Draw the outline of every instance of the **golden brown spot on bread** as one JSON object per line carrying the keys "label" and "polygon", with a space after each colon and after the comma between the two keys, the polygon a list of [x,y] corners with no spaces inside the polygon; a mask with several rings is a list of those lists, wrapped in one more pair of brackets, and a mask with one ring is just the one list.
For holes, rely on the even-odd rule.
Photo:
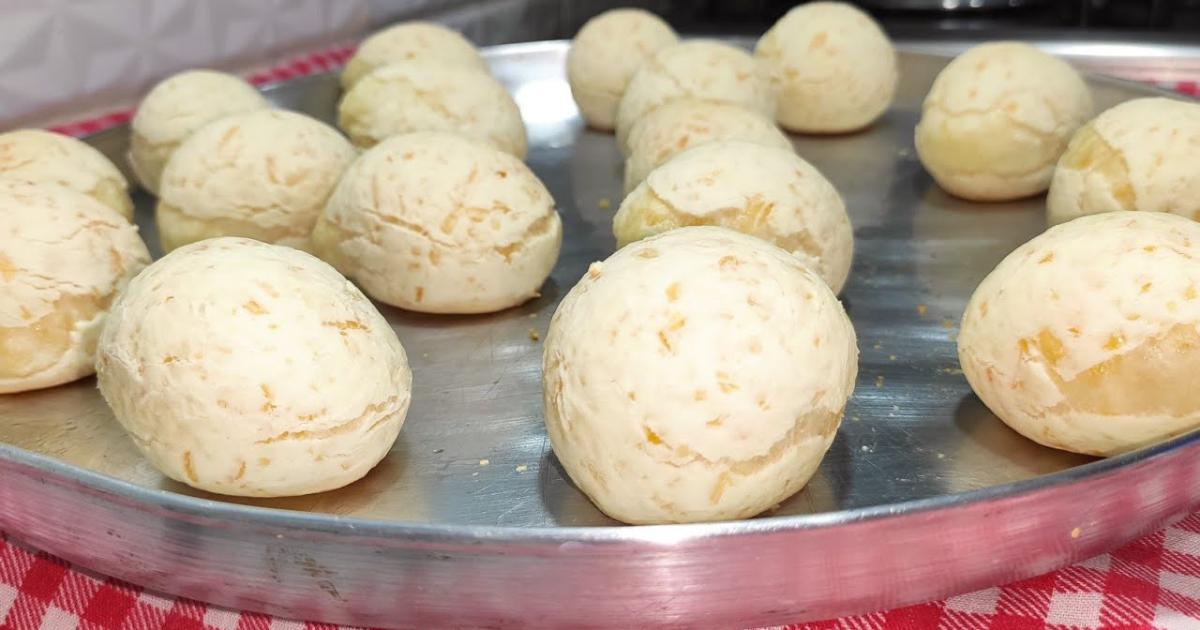
{"label": "golden brown spot on bread", "polygon": [[185,475],[193,483],[198,483],[199,480],[194,468],[192,458],[191,451],[184,451],[182,459]]}
{"label": "golden brown spot on bread", "polygon": [[828,37],[827,32],[823,31],[812,38],[808,47],[810,51],[814,51],[823,47],[827,43]]}
{"label": "golden brown spot on bread", "polygon": [[1152,288],[1152,284],[1151,282],[1147,282],[1142,285],[1140,289],[1140,293],[1143,294],[1147,293]]}
{"label": "golden brown spot on bread", "polygon": [[1120,333],[1113,333],[1108,339],[1104,345],[1104,348],[1108,350],[1116,350],[1122,346],[1125,339]]}
{"label": "golden brown spot on bread", "polygon": [[420,303],[423,299],[424,293],[424,287],[415,287],[415,301]]}
{"label": "golden brown spot on bread", "polygon": [[665,331],[661,330],[657,334],[660,343],[664,348],[668,352],[673,352],[672,346]]}
{"label": "golden brown spot on bread", "polygon": [[261,306],[256,300],[251,300],[244,303],[243,308],[252,314],[257,315],[262,315],[267,313],[268,311]]}
{"label": "golden brown spot on bread", "polygon": [[178,359],[178,357],[171,355],[167,355],[163,357],[162,362],[164,364],[170,364],[176,362]]}
{"label": "golden brown spot on bread", "polygon": [[725,255],[719,259],[718,264],[721,269],[728,270],[735,269],[741,262],[737,257],[730,255]]}
{"label": "golden brown spot on bread", "polygon": [[264,412],[270,412],[278,407],[273,402],[273,393],[270,387],[266,383],[260,384],[260,389],[266,401],[260,409]]}
{"label": "golden brown spot on bread", "polygon": [[339,321],[323,321],[321,325],[327,327],[332,327],[341,331],[352,330],[368,330],[368,328],[361,322],[357,320],[341,320]]}
{"label": "golden brown spot on bread", "polygon": [[1184,298],[1189,301],[1197,299],[1197,290],[1195,285],[1189,285],[1184,292]]}
{"label": "golden brown spot on bread", "polygon": [[707,395],[706,390],[700,389],[696,389],[693,395],[693,399],[696,401],[702,401],[706,399]]}
{"label": "golden brown spot on bread", "polygon": [[270,464],[271,460],[269,458],[261,457],[256,461],[260,467],[264,467]]}
{"label": "golden brown spot on bread", "polygon": [[225,409],[229,407],[229,405],[228,401],[221,399],[217,399],[216,403],[219,408]]}
{"label": "golden brown spot on bread", "polygon": [[670,285],[666,288],[665,294],[667,298],[670,302],[674,302],[678,300],[679,294],[680,284],[679,282],[675,282]]}
{"label": "golden brown spot on bread", "polygon": [[709,500],[711,504],[715,504],[719,502],[724,493],[731,484],[731,479],[728,472],[722,472],[709,495]]}
{"label": "golden brown spot on bread", "polygon": [[1083,127],[1073,136],[1063,157],[1063,167],[1096,173],[1108,182],[1113,198],[1126,210],[1133,210],[1136,206],[1136,195],[1129,179],[1129,167],[1124,155],[1113,147],[1098,134],[1092,125],[1088,124]]}
{"label": "golden brown spot on bread", "polygon": [[1048,252],[1039,260],[1039,264],[1045,264],[1049,263],[1054,260],[1054,252]]}
{"label": "golden brown spot on bread", "polygon": [[236,474],[231,481],[235,482],[242,479],[245,474],[246,470],[246,463],[244,460],[240,460],[239,464],[239,468]]}
{"label": "golden brown spot on bread", "polygon": [[1142,248],[1144,252],[1151,253],[1155,251],[1156,251],[1157,247],[1153,245],[1147,245]]}
{"label": "golden brown spot on bread", "polygon": [[706,427],[717,428],[723,425],[724,421],[724,416],[717,416],[712,419],[706,422]]}
{"label": "golden brown spot on bread", "polygon": [[636,392],[631,391],[627,393],[627,396],[630,401],[636,401],[637,397]]}
{"label": "golden brown spot on bread", "polygon": [[636,253],[636,256],[640,258],[649,259],[657,258],[659,254],[656,249],[650,248],[644,248]]}
{"label": "golden brown spot on bread", "polygon": [[660,436],[647,426],[643,425],[644,436],[645,436],[647,442],[653,445],[661,445],[663,441]]}

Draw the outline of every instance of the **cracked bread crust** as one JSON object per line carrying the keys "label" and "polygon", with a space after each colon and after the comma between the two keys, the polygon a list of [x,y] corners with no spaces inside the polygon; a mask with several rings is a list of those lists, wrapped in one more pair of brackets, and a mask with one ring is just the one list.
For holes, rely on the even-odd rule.
{"label": "cracked bread crust", "polygon": [[915,130],[916,149],[924,167],[945,191],[968,200],[997,201],[1016,199],[1040,193],[1048,188],[1055,165],[1067,146],[1070,136],[1093,114],[1092,98],[1087,84],[1070,65],[1027,44],[1016,42],[995,42],[976,46],[956,58],[940,72],[923,104],[922,117]]}
{"label": "cracked bread crust", "polygon": [[334,129],[305,115],[279,110],[262,110],[218,119],[194,134],[175,152],[164,174],[156,216],[162,248],[168,252],[188,243],[219,236],[241,236],[307,250],[313,224],[340,177],[357,155],[353,147]]}
{"label": "cracked bread crust", "polygon": [[848,276],[854,254],[853,230],[841,196],[820,172],[790,150],[741,141],[709,142],[684,151],[655,170],[624,200],[613,219],[614,233],[620,246],[678,227],[701,225],[720,226],[758,237],[795,255],[814,268],[835,293],[840,292]]}
{"label": "cracked bread crust", "polygon": [[457,66],[488,72],[488,66],[472,43],[456,31],[434,23],[418,21],[402,22],[378,32],[365,39],[347,63],[340,79],[343,90],[349,91],[362,77],[379,68],[389,64],[415,61],[426,65]]}
{"label": "cracked bread crust", "polygon": [[668,102],[683,98],[735,104],[758,112],[770,119],[774,118],[776,110],[776,93],[765,68],[748,53],[724,43],[702,39],[688,41],[662,48],[639,68],[630,81],[618,107],[615,124],[618,146],[624,155],[629,155],[628,136],[637,120]]}
{"label": "cracked bread crust", "polygon": [[0,303],[0,394],[55,386],[92,374],[96,339],[105,320],[110,300],[150,261],[149,255],[134,226],[107,206],[82,193],[58,185],[40,185],[0,178],[0,293],[6,297]]}
{"label": "cracked bread crust", "polygon": [[393,137],[364,153],[346,173],[320,217],[312,235],[315,251],[376,299],[405,309],[436,313],[481,313],[504,309],[534,298],[557,260],[563,228],[550,194],[528,167],[508,153],[448,133],[424,132]]}
{"label": "cracked bread crust", "polygon": [[1142,98],[1125,102],[1106,111],[1076,132],[1056,168],[1047,199],[1048,223],[1055,225],[1083,215],[1117,211],[1140,211],[1169,212],[1200,221],[1200,171],[1195,167],[1200,160],[1200,104],[1165,98]]}
{"label": "cracked bread crust", "polygon": [[649,173],[686,149],[708,142],[724,140],[741,140],[791,150],[791,140],[777,128],[772,120],[752,110],[726,103],[681,99],[666,104],[639,119],[630,131],[628,140],[629,152],[624,168],[624,185],[626,195],[643,181]]}
{"label": "cracked bread crust", "polygon": [[966,307],[958,340],[960,364],[973,389],[990,409],[1014,430],[1046,446],[1087,454],[1106,456],[1131,450],[1200,426],[1200,401],[1193,392],[1200,363],[1200,224],[1176,215],[1161,213],[1120,212],[1086,216],[1052,228],[1013,251],[979,285]]}
{"label": "cracked bread crust", "polygon": [[554,451],[574,482],[609,516],[628,523],[690,522],[746,518],[766,510],[802,488],[817,468],[838,427],[857,372],[857,348],[853,329],[836,297],[813,271],[794,257],[758,239],[717,227],[686,227],[630,244],[590,270],[561,303],[550,324],[543,357],[545,420]]}
{"label": "cracked bread crust", "polygon": [[292,496],[338,488],[361,478],[386,455],[397,436],[410,403],[411,375],[404,350],[389,324],[361,292],[329,266],[304,252],[245,239],[225,237],[184,246],[153,264],[134,280],[114,305],[98,346],[97,369],[100,390],[119,421],[152,464],[170,478],[207,491],[239,496]]}
{"label": "cracked bread crust", "polygon": [[141,102],[131,122],[130,166],[145,189],[158,196],[163,172],[171,156],[184,140],[208,123],[224,116],[268,108],[270,104],[253,86],[236,76],[209,70],[191,70],[176,74],[155,85]]}
{"label": "cracked bread crust", "polygon": [[360,80],[345,95],[338,107],[338,125],[357,147],[368,148],[391,136],[420,131],[453,132],[475,140],[488,143],[521,159],[527,154],[526,130],[518,107],[503,85],[486,72],[467,67],[430,65],[417,62],[393,63],[375,71]]}
{"label": "cracked bread crust", "polygon": [[128,183],[117,167],[98,150],[83,142],[69,136],[37,129],[21,129],[0,134],[0,176],[41,184],[58,184],[85,194],[108,206],[127,219],[133,219],[133,205],[128,192]]}

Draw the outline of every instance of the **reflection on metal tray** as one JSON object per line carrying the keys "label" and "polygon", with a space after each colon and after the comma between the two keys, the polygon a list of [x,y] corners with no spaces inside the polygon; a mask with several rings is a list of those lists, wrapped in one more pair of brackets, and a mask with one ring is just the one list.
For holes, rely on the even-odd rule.
{"label": "reflection on metal tray", "polygon": [[[540,348],[527,331],[544,332],[556,303],[592,262],[613,252],[610,222],[620,194],[620,158],[612,136],[583,130],[563,78],[564,43],[550,42],[496,48],[487,52],[495,74],[514,94],[530,130],[530,164],[558,200],[565,232],[562,257],[539,300],[495,315],[464,317],[426,316],[384,307],[408,351],[414,370],[413,406],[395,449],[367,478],[344,489],[315,496],[268,500],[220,498],[167,481],[142,460],[110,416],[91,380],[0,400],[0,527],[70,560],[136,583],[217,603],[296,617],[369,625],[645,625],[652,622],[747,626],[822,617],[912,602],[1037,573],[1108,548],[1198,502],[1196,439],[1189,435],[1162,446],[1103,462],[1040,447],[1009,431],[973,397],[957,366],[954,338],[960,312],[975,285],[1006,253],[1044,228],[1041,199],[977,206],[946,196],[925,175],[911,147],[919,105],[943,59],[915,54],[902,55],[902,83],[895,106],[868,133],[795,139],[796,147],[841,190],[855,225],[858,255],[843,298],[857,329],[861,352],[859,383],[836,441],[811,484],[769,516],[748,521],[688,526],[622,527],[602,516],[567,480],[548,447],[541,420]],[[337,93],[335,77],[317,76],[269,89],[273,101],[330,120]],[[1149,92],[1143,88],[1108,80],[1092,80],[1098,108]],[[92,139],[112,156],[123,155],[126,129]],[[149,198],[140,196],[137,216],[149,244],[156,245]]]}

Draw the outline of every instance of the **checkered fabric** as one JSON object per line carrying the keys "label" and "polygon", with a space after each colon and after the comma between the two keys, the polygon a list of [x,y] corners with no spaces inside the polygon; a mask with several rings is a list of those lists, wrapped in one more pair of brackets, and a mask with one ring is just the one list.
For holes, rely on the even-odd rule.
{"label": "checkered fabric", "polygon": [[[1169,630],[1200,629],[1200,511],[1174,525],[1144,537],[1117,550],[1040,577],[951,597],[945,600],[888,611],[821,622],[788,626],[787,630],[991,630],[1158,628]],[[133,585],[93,574],[0,535],[0,630],[338,630],[337,626],[283,620],[255,613],[232,611],[190,600],[154,594]]]}
{"label": "checkered fabric", "polygon": [[[1168,630],[1200,629],[1200,515],[1199,511],[1175,525],[1146,536],[1115,551],[1040,577],[955,596],[942,601],[829,621],[788,626],[787,630],[976,630],[1161,628]],[[22,544],[0,533],[0,630],[341,630],[333,625],[284,620],[261,614],[228,610],[191,600],[150,593],[137,586],[94,574]],[[353,52],[353,46],[340,46],[300,57],[247,77],[256,86],[338,69]],[[54,128],[58,132],[78,136],[95,133],[129,121],[133,110],[124,110]],[[1184,82],[1163,86],[1200,98],[1200,83]]]}

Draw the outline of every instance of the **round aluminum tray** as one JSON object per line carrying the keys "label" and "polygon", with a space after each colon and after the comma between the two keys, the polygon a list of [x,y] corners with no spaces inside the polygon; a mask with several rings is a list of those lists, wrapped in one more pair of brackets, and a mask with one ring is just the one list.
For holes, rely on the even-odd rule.
{"label": "round aluminum tray", "polygon": [[[843,298],[859,333],[860,379],[837,439],[812,483],[770,515],[747,521],[679,526],[624,527],[605,519],[566,479],[548,447],[541,420],[540,347],[528,330],[543,332],[558,300],[592,262],[613,251],[610,222],[620,195],[620,159],[611,136],[583,130],[563,77],[565,42],[497,47],[486,52],[495,73],[513,91],[528,125],[532,149],[528,161],[557,198],[566,229],[562,257],[540,300],[490,317],[434,317],[382,308],[395,326],[413,362],[415,385],[410,417],[392,454],[365,479],[342,490],[306,497],[271,500],[232,499],[203,494],[164,479],[137,455],[89,380],[51,390],[0,397],[0,528],[70,561],[160,591],[288,617],[373,626],[633,626],[668,625],[752,626],[813,619],[902,605],[1037,574],[1111,548],[1197,505],[1200,499],[1198,438],[1193,435],[1102,462],[1040,447],[1012,433],[973,397],[957,366],[953,328],[972,289],[1000,258],[1043,228],[1042,199],[978,206],[950,198],[934,186],[913,155],[912,132],[922,99],[944,59],[902,54],[902,84],[895,106],[869,131],[851,136],[795,138],[796,148],[830,178],[844,195],[856,229],[858,255]],[[330,120],[338,94],[334,76],[317,76],[267,89],[277,103]],[[1110,80],[1091,80],[1099,109],[1153,90]],[[112,157],[122,159],[128,131],[121,128],[90,139]],[[149,244],[156,246],[150,199],[140,196],[137,216]]]}

